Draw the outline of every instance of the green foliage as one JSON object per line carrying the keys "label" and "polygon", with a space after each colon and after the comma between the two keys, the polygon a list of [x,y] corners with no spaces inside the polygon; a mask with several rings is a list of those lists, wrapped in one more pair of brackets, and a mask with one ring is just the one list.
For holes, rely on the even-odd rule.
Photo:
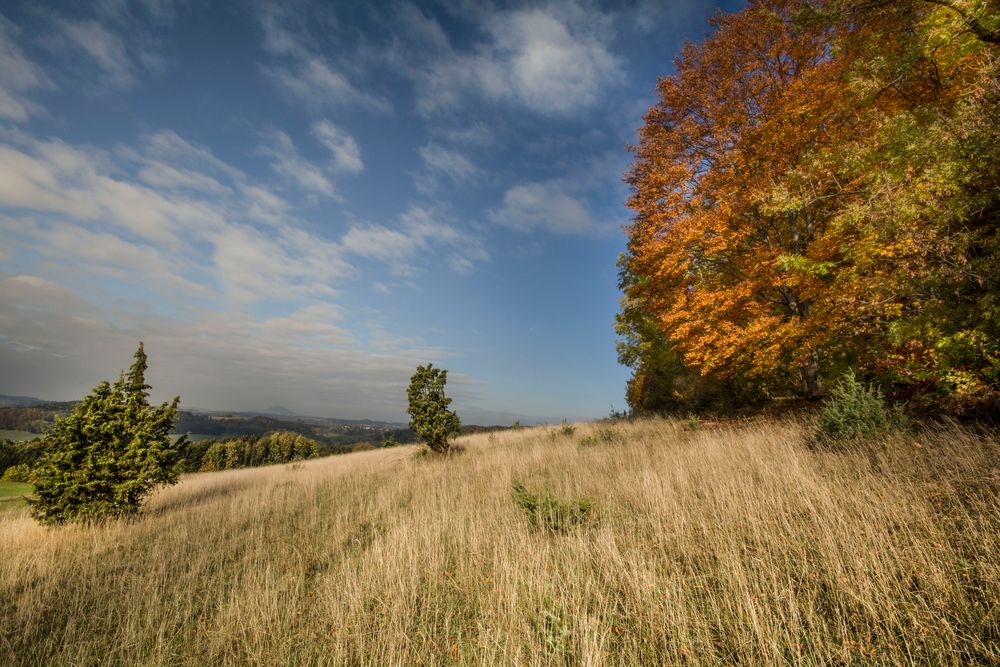
{"label": "green foliage", "polygon": [[360,442],[355,444],[352,448],[351,452],[357,452],[372,451],[377,448],[372,444],[368,442]]}
{"label": "green foliage", "polygon": [[51,433],[45,437],[46,452],[30,477],[35,487],[35,497],[29,501],[32,514],[40,523],[53,524],[128,516],[137,513],[146,497],[158,486],[176,483],[183,466],[186,441],[183,437],[175,443],[169,435],[177,418],[179,397],[158,407],[150,407],[144,376],[147,366],[147,359],[141,342],[127,376],[123,373],[113,385],[104,381],[79,403],[71,415],[57,421]]}
{"label": "green foliage", "polygon": [[447,370],[434,368],[432,364],[425,366],[418,366],[411,380],[408,390],[408,412],[411,418],[410,427],[417,435],[423,439],[431,450],[437,453],[447,453],[449,449],[449,437],[460,434],[462,426],[457,415],[447,407],[453,400],[445,396],[444,389],[447,379]]}
{"label": "green foliage", "polygon": [[575,432],[575,427],[569,423],[566,419],[563,419],[561,425],[559,433],[563,436],[568,437],[572,437]]}
{"label": "green foliage", "polygon": [[401,444],[396,440],[394,436],[389,435],[383,438],[382,445],[383,448],[387,448],[399,446]]}
{"label": "green foliage", "polygon": [[286,463],[314,458],[318,455],[318,446],[316,441],[294,432],[286,431],[277,431],[258,437],[243,437],[218,440],[205,440],[189,445],[187,471],[207,471],[261,466]]}
{"label": "green foliage", "polygon": [[878,388],[858,381],[853,372],[848,370],[831,390],[829,396],[822,405],[818,426],[819,434],[829,438],[871,437],[883,434],[899,427],[903,424],[902,413],[887,406],[882,394]]}
{"label": "green foliage", "polygon": [[0,471],[10,467],[25,464],[32,468],[44,453],[43,439],[37,439],[17,442],[10,440],[0,440]]}
{"label": "green foliage", "polygon": [[609,444],[615,442],[617,437],[614,431],[609,428],[599,428],[594,434],[586,436],[580,441],[579,445],[582,447],[591,447],[603,444]]}
{"label": "green foliage", "polygon": [[572,617],[565,610],[563,606],[550,599],[545,604],[538,616],[532,619],[532,624],[544,643],[547,654],[558,661],[557,664],[576,664],[573,659],[572,624]]}
{"label": "green foliage", "polygon": [[537,494],[529,492],[520,482],[514,481],[512,485],[514,501],[524,512],[531,528],[552,533],[565,533],[575,528],[589,524],[595,518],[594,503],[588,499],[581,499],[574,501],[564,501],[547,494]]}
{"label": "green foliage", "polygon": [[693,413],[691,413],[685,418],[683,422],[685,430],[700,430],[703,426],[703,422],[699,416]]}
{"label": "green foliage", "polygon": [[28,482],[31,471],[28,465],[23,463],[18,465],[8,467],[0,478],[0,481],[5,482]]}

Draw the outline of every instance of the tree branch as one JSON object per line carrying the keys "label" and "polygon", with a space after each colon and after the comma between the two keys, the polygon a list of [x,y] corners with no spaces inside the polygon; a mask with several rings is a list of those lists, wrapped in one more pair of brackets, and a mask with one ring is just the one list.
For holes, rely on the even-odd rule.
{"label": "tree branch", "polygon": [[977,17],[966,12],[961,8],[955,4],[953,0],[923,0],[921,1],[947,8],[959,14],[963,19],[970,30],[982,41],[994,44],[1000,44],[1000,30],[989,30],[979,22]]}

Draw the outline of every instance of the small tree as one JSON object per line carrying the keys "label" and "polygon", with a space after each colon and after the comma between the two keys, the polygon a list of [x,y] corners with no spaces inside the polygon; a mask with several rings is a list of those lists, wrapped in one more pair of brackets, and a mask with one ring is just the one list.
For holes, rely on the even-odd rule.
{"label": "small tree", "polygon": [[187,442],[183,437],[174,443],[169,434],[177,420],[179,397],[158,407],[150,407],[144,376],[147,366],[147,358],[141,341],[128,374],[122,373],[114,384],[103,382],[79,403],[71,415],[57,421],[52,431],[45,439],[46,452],[30,478],[35,486],[35,497],[29,501],[32,514],[40,523],[52,524],[120,517],[137,513],[146,497],[158,486],[176,483],[183,466]]}
{"label": "small tree", "polygon": [[453,400],[445,396],[444,389],[447,377],[447,370],[434,368],[430,363],[425,367],[419,365],[411,379],[408,391],[408,412],[411,418],[409,426],[416,434],[424,440],[432,451],[439,453],[447,453],[449,449],[448,438],[461,432],[461,424],[457,415],[447,407]]}

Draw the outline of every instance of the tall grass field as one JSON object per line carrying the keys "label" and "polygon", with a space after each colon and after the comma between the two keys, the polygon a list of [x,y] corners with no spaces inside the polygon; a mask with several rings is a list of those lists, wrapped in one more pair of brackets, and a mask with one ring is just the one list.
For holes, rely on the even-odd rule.
{"label": "tall grass field", "polygon": [[274,467],[190,475],[154,496],[137,521],[48,529],[35,524],[23,507],[0,516],[0,665],[991,665],[1000,664],[1000,444],[995,434],[945,426],[837,447],[811,445],[808,425],[795,421],[761,421],[720,425],[648,420],[529,429],[461,438],[461,452],[446,458],[420,457],[416,447],[399,447]]}

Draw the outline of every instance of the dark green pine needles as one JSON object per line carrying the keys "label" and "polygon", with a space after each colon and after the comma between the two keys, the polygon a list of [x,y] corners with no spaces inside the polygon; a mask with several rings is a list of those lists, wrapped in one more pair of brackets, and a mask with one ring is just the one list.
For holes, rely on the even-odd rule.
{"label": "dark green pine needles", "polygon": [[176,483],[184,463],[183,458],[187,443],[185,437],[174,442],[169,435],[177,419],[179,398],[154,408],[148,403],[150,385],[144,384],[147,358],[141,341],[127,376],[123,372],[114,384],[103,382],[79,403],[71,415],[57,421],[51,433],[45,438],[46,452],[30,479],[35,484],[35,497],[29,500],[32,515],[43,524],[59,524],[76,521],[81,522],[132,515],[138,512],[143,502],[157,486]]}

